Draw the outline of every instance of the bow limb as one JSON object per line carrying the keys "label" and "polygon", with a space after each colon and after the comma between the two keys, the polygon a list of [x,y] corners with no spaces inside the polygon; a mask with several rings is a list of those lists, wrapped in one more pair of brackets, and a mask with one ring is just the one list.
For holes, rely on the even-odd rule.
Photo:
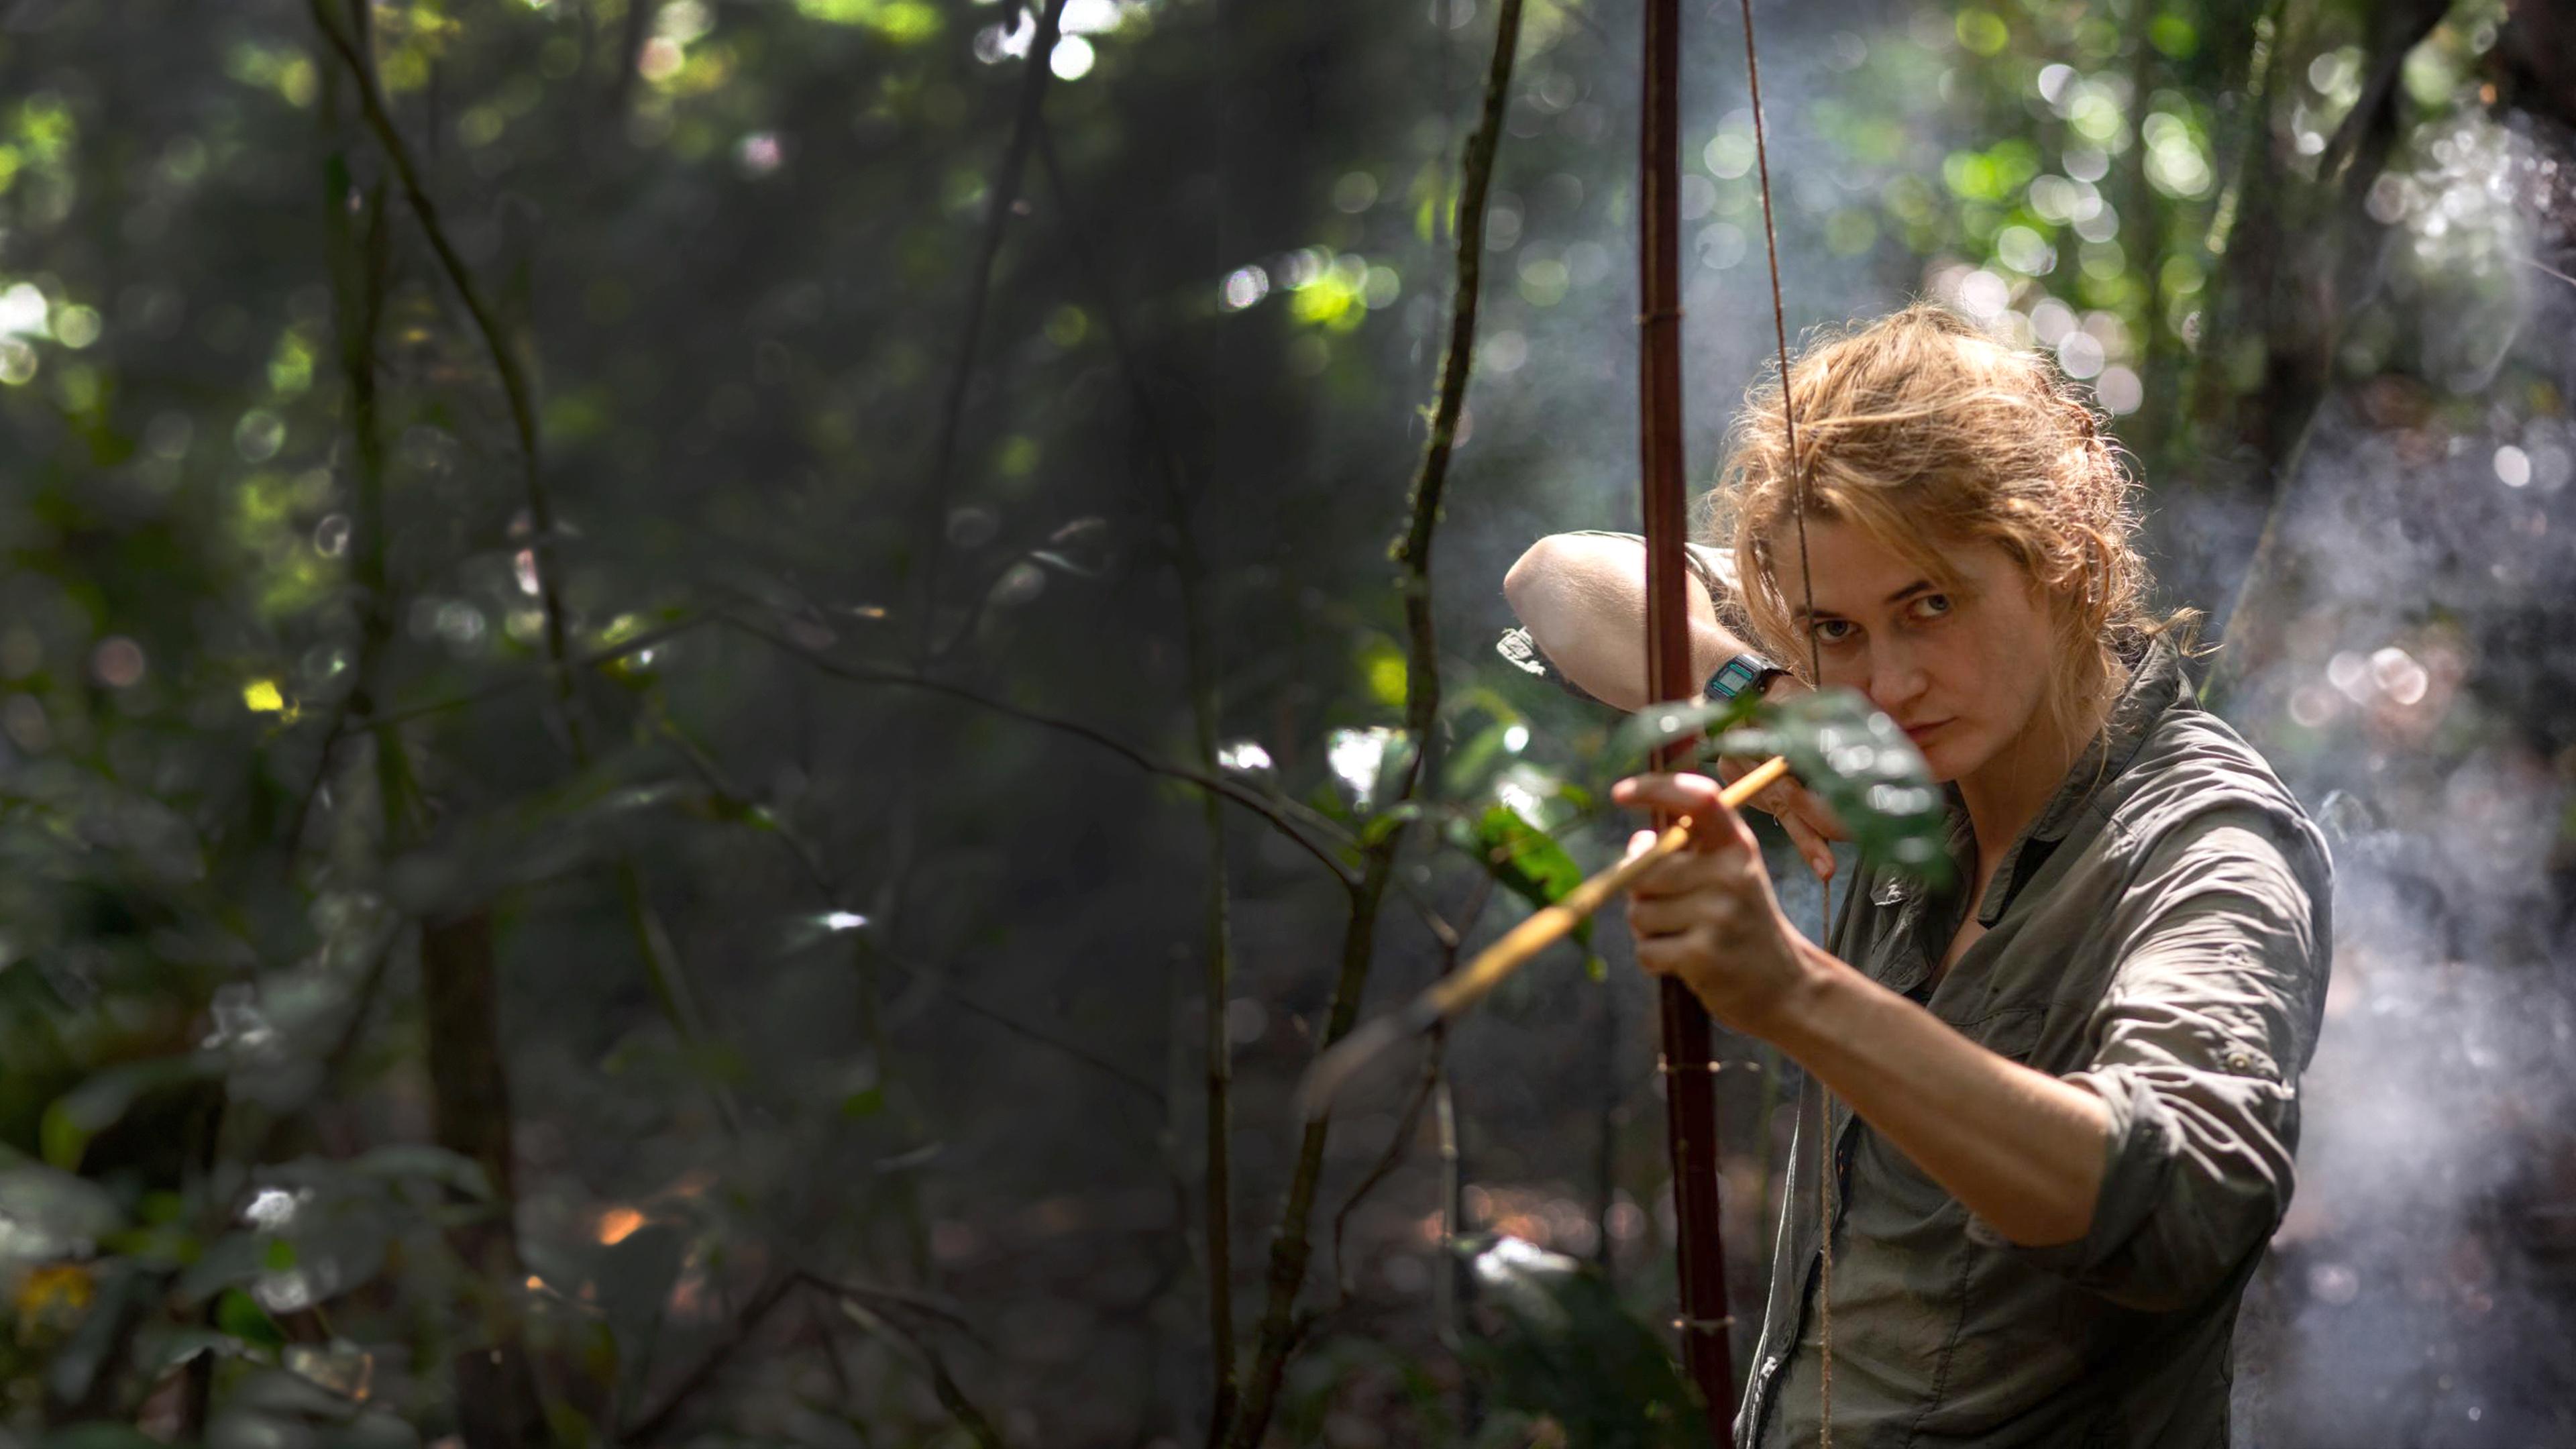
{"label": "bow limb", "polygon": [[[1647,0],[1640,173],[1640,400],[1642,509],[1647,550],[1647,659],[1651,698],[1660,701],[1695,698],[1700,691],[1692,660],[1684,544],[1687,528],[1680,353],[1679,208],[1679,0]],[[1719,1209],[1718,1149],[1709,1016],[1689,988],[1667,977],[1659,991],[1670,1153],[1679,1229],[1677,1239],[1683,1359],[1709,1407],[1711,1433],[1723,1437],[1733,1416],[1734,1390]],[[1686,739],[1658,750],[1658,769],[1688,768],[1693,748]],[[1659,812],[1659,830],[1676,823]]]}

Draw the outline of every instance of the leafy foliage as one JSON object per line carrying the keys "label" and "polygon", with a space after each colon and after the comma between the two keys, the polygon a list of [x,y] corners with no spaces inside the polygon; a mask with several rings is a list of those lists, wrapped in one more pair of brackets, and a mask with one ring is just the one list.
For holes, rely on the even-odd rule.
{"label": "leafy foliage", "polygon": [[1588,1265],[1509,1236],[1473,1235],[1456,1240],[1451,1249],[1470,1264],[1480,1303],[1490,1304],[1502,1324],[1494,1335],[1472,1341],[1461,1350],[1497,1405],[1554,1420],[1570,1443],[1614,1449],[1693,1449],[1711,1442],[1706,1407],[1657,1332],[1628,1311],[1604,1276]]}
{"label": "leafy foliage", "polygon": [[1951,869],[1945,849],[1949,821],[1942,794],[1930,778],[1922,756],[1898,725],[1855,690],[1827,690],[1798,695],[1776,704],[1741,699],[1649,708],[1629,717],[1608,751],[1614,760],[1641,760],[1669,741],[1697,735],[1705,757],[1730,756],[1747,761],[1785,755],[1794,775],[1845,825],[1863,860],[1938,883]]}

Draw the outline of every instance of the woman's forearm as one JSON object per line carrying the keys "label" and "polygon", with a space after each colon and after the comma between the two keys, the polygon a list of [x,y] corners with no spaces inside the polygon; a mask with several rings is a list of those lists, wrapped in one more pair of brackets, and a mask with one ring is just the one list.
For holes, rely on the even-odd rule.
{"label": "woman's forearm", "polygon": [[1921,1006],[1885,988],[1809,943],[1799,943],[1811,955],[1808,981],[1763,1032],[1974,1213],[2012,1242],[2033,1247],[2073,1241],[2089,1229],[2105,1171],[2112,1122],[2101,1100],[2081,1088],[2009,1060],[1965,1038]]}
{"label": "woman's forearm", "polygon": [[[1515,562],[1504,583],[1506,598],[1540,650],[1567,678],[1605,703],[1627,710],[1648,704],[1643,544],[1634,539],[1562,533],[1540,539]],[[1720,624],[1712,603],[1696,582],[1688,589],[1694,668],[1703,680],[1746,646]]]}

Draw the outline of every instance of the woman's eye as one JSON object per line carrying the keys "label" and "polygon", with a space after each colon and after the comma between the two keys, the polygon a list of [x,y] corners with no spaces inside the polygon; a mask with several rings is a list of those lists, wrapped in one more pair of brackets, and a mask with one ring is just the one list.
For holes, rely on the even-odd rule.
{"label": "woman's eye", "polygon": [[1935,594],[1924,596],[1915,601],[1919,619],[1928,620],[1945,616],[1953,610],[1953,603],[1946,595]]}
{"label": "woman's eye", "polygon": [[1831,645],[1846,642],[1851,636],[1848,631],[1851,627],[1847,621],[1829,619],[1818,621],[1814,626],[1815,633],[1820,642]]}

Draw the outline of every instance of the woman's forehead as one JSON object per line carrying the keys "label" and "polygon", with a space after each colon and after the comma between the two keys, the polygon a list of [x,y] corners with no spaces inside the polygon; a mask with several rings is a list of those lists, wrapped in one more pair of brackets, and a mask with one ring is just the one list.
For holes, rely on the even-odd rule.
{"label": "woman's forehead", "polygon": [[[1992,542],[1928,534],[1898,542],[1880,537],[1872,531],[1842,520],[1809,520],[1805,552],[1814,564],[1817,608],[1838,611],[1871,606],[1919,581],[1946,588],[1980,584],[2012,566],[2010,556]],[[1794,601],[1802,601],[1807,587],[1795,525],[1776,531],[1765,543],[1776,574]]]}

